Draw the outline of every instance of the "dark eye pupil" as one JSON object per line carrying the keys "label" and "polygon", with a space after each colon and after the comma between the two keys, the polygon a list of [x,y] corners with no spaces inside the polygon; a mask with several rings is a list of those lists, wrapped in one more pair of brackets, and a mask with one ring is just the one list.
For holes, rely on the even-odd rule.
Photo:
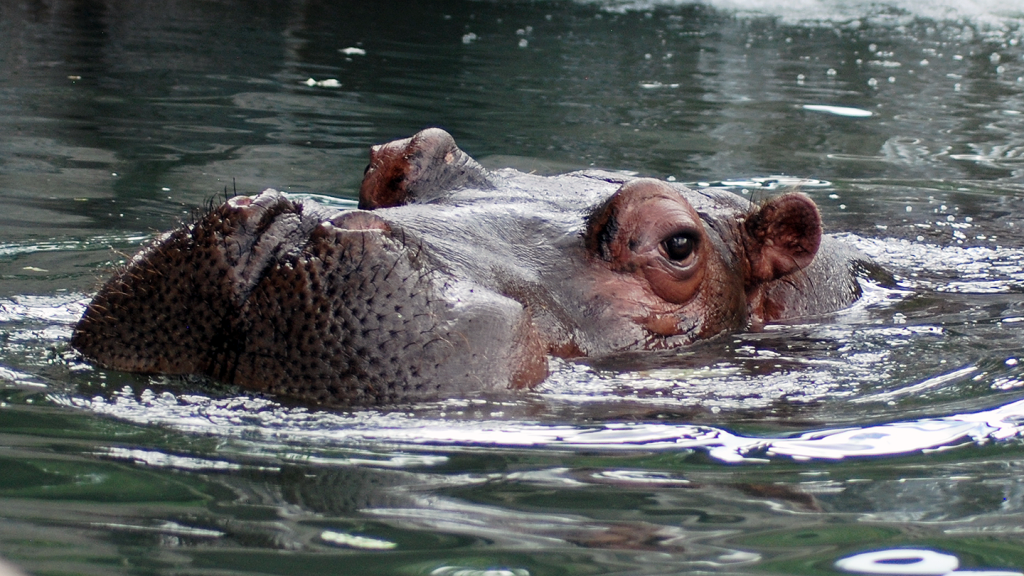
{"label": "dark eye pupil", "polygon": [[669,259],[676,261],[681,261],[687,259],[693,252],[695,245],[694,239],[689,234],[678,234],[668,238],[663,241],[663,246]]}

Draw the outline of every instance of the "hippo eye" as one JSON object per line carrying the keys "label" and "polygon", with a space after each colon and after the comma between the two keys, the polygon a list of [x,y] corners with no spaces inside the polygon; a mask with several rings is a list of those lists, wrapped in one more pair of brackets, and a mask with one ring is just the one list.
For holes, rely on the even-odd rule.
{"label": "hippo eye", "polygon": [[693,253],[696,247],[697,241],[694,235],[689,232],[680,232],[663,240],[661,243],[666,255],[670,260],[678,262],[688,259]]}

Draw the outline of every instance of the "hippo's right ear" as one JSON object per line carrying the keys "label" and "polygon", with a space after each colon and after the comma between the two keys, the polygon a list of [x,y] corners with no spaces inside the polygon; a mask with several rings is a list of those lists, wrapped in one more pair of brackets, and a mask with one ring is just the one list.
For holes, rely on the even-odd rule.
{"label": "hippo's right ear", "polygon": [[466,187],[493,188],[488,172],[467,154],[457,147],[451,135],[437,127],[422,131],[409,138],[371,147],[371,160],[366,169],[363,182],[360,189],[359,208],[365,210],[398,206],[416,202],[428,202],[441,197],[453,190]]}
{"label": "hippo's right ear", "polygon": [[747,283],[751,285],[770,281],[804,268],[812,262],[818,250],[822,236],[822,225],[819,211],[811,199],[801,193],[790,193],[770,199],[747,216],[743,224],[744,240],[749,268]]}

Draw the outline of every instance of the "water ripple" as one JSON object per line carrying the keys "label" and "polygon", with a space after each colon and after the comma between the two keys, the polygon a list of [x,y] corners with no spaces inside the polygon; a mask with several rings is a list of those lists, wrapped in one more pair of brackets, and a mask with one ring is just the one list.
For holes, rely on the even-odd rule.
{"label": "water ripple", "polygon": [[156,394],[148,390],[138,397],[127,387],[109,399],[98,396],[90,399],[56,394],[49,396],[54,403],[80,408],[139,424],[157,424],[192,433],[265,440],[270,442],[345,445],[370,442],[415,449],[422,447],[495,447],[616,451],[629,450],[704,450],[714,459],[729,463],[766,461],[780,456],[800,460],[837,460],[851,457],[888,456],[949,449],[966,443],[980,444],[1017,437],[1024,429],[1024,399],[985,411],[875,425],[808,432],[795,437],[750,437],[709,426],[651,423],[611,423],[594,426],[577,426],[495,421],[453,421],[415,417],[400,413],[358,412],[343,414],[282,407],[266,399],[243,397],[220,399],[192,395]]}

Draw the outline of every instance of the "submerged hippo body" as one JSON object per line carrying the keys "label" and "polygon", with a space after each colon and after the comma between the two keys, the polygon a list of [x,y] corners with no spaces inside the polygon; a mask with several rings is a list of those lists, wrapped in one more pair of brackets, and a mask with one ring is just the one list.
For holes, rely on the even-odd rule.
{"label": "submerged hippo body", "polygon": [[74,330],[72,345],[101,366],[142,373],[199,374],[310,403],[332,405],[381,404],[456,396],[480,390],[532,387],[547,376],[547,357],[595,356],[623,351],[667,349],[769,322],[834,311],[849,305],[861,295],[854,271],[860,257],[822,233],[818,210],[805,195],[787,194],[756,205],[731,193],[595,172],[541,178],[511,170],[488,172],[457,148],[448,133],[433,128],[406,140],[374,147],[360,194],[360,211],[338,211],[269,190],[255,197],[234,197],[194,223],[167,234],[137,255],[101,289]]}

